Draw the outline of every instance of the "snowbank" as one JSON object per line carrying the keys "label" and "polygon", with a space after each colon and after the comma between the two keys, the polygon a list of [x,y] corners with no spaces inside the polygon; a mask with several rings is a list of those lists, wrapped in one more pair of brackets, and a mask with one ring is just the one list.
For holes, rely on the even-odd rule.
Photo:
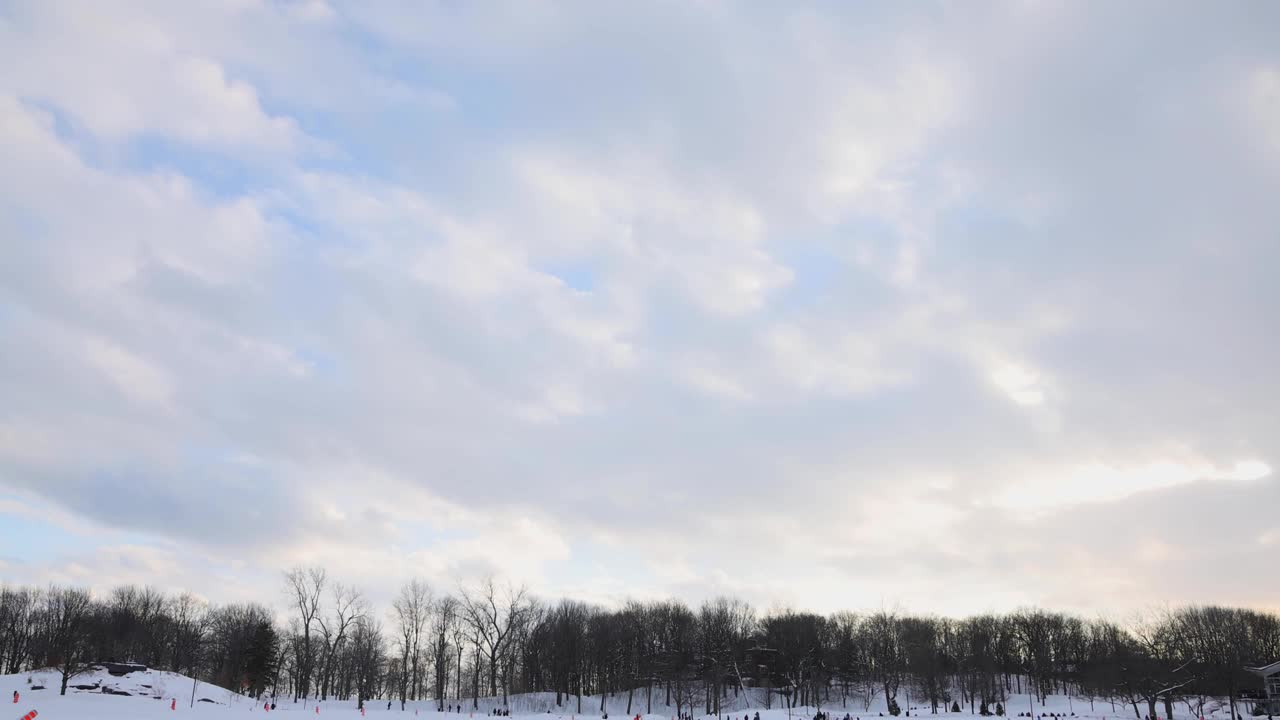
{"label": "snowbank", "polygon": [[[15,720],[30,710],[38,710],[40,720],[171,720],[194,717],[238,717],[263,712],[262,704],[208,683],[194,683],[194,707],[192,703],[193,679],[174,673],[146,669],[115,676],[100,667],[71,679],[66,697],[59,696],[60,674],[48,670],[0,677],[1,720]],[[599,720],[600,696],[582,698],[582,714],[577,713],[577,697],[566,697],[557,709],[554,692],[511,696],[509,703],[513,718],[532,720]],[[1054,695],[1043,705],[1034,702],[1035,716],[1054,714],[1067,720],[1129,720],[1135,716],[1130,706]],[[482,698],[480,711],[471,712],[469,700],[463,700],[463,713],[436,713],[434,701],[410,702],[402,713],[398,700],[388,712],[386,700],[366,702],[366,716],[407,718],[430,717],[434,720],[484,720],[490,708],[502,706],[501,698]],[[756,690],[722,702],[724,720],[753,720],[758,711],[762,720],[804,720],[812,718],[816,708],[779,709],[780,698],[775,694],[773,710],[763,710],[764,691]],[[631,716],[626,713],[627,695],[623,693],[605,698],[610,720],[629,720],[639,712],[643,720],[670,720],[676,709],[660,706],[666,694],[654,688],[652,714],[644,714],[646,699],[643,689],[634,693]],[[286,712],[285,718],[361,717],[354,701],[330,701],[319,704],[319,714],[314,701],[294,703],[285,699],[268,716]],[[885,705],[878,697],[868,709],[851,697],[843,704],[834,692],[832,702],[822,705],[832,720],[843,720],[846,713],[858,720],[880,720]],[[973,718],[966,706],[960,713],[942,712],[935,716],[915,701],[910,717],[968,719]],[[1031,712],[1028,696],[1015,694],[1007,700],[1008,716]],[[1227,720],[1227,712],[1215,703],[1205,712],[1207,717]],[[1196,720],[1183,704],[1175,709],[1175,720]],[[17,706],[10,703],[14,689],[22,696]],[[706,720],[699,705],[695,718]],[[907,697],[903,693],[898,699],[905,709]]]}

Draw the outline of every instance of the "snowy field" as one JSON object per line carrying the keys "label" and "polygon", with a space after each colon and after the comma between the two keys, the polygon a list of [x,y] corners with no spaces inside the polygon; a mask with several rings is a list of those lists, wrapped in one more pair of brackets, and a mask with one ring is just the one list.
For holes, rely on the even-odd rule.
{"label": "snowy field", "polygon": [[[38,711],[38,720],[137,720],[200,717],[212,718],[264,714],[263,704],[206,683],[195,683],[193,707],[193,680],[180,674],[151,670],[134,672],[117,677],[97,669],[70,680],[66,697],[59,695],[60,675],[47,671],[0,676],[0,693],[5,708],[0,720],[18,720],[32,710]],[[561,708],[554,708],[554,694],[542,693],[510,697],[511,717],[550,720],[594,720],[601,717],[599,696],[582,698],[583,714],[576,713],[577,699],[570,696]],[[1045,704],[1034,703],[1035,714],[1093,720],[1127,720],[1134,717],[1132,707],[1065,696],[1051,696]],[[816,707],[780,709],[777,695],[772,710],[763,709],[763,694],[755,692],[722,702],[724,720],[751,718],[758,712],[761,720],[794,720],[813,717]],[[437,713],[433,700],[408,704],[403,712],[395,701],[389,711],[385,700],[366,702],[366,716],[431,717],[437,720],[483,718],[502,700],[481,699],[479,712]],[[267,714],[287,713],[286,717],[361,717],[354,701],[328,701],[321,704],[284,701]],[[834,720],[843,720],[846,713],[855,719],[880,718],[885,706],[879,697],[868,708],[851,696],[844,705],[833,692],[833,701],[822,708]],[[676,714],[673,707],[657,713],[661,693],[654,689],[654,714],[645,714],[644,691],[635,692],[632,717],[638,712],[643,720],[670,720]],[[628,720],[626,693],[606,699],[610,720]],[[1029,697],[1015,694],[1008,699],[1008,717],[1030,712]],[[936,715],[914,702],[910,717],[971,717],[967,707],[959,713],[942,712]],[[1228,719],[1227,710],[1213,701],[1205,711],[1206,718]],[[1175,720],[1197,720],[1184,704],[1175,707]],[[20,692],[20,703],[10,704],[14,690]],[[701,720],[717,716],[694,715]],[[898,699],[906,707],[904,693]]]}

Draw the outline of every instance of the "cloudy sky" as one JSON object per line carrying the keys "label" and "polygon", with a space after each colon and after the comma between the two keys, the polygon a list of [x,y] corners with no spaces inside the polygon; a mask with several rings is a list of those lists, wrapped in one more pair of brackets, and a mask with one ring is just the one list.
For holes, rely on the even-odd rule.
{"label": "cloudy sky", "polygon": [[758,3],[699,0],[640,2],[2,1],[0,5],[0,579],[8,582],[149,583],[226,600],[278,601],[282,568],[316,562],[380,600],[413,575],[444,588],[490,573],[527,583],[540,594],[609,602],[625,597],[740,595],[763,607],[861,608],[885,605],[955,614],[1034,603],[1084,612],[1120,612],[1156,601],[1274,605],[1280,594],[1280,277],[1280,4],[1261,2]]}

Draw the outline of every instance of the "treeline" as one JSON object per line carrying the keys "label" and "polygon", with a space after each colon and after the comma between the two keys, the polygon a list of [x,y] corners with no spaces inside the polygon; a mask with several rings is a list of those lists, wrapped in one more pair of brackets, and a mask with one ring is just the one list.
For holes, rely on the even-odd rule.
{"label": "treeline", "polygon": [[273,612],[258,604],[212,606],[190,594],[168,597],[151,588],[119,587],[104,597],[94,597],[85,589],[65,587],[0,589],[0,671],[9,674],[50,667],[61,672],[61,691],[64,695],[68,682],[95,662],[141,662],[153,667],[186,673],[223,686],[261,694],[273,680],[279,664],[281,645]]}
{"label": "treeline", "polygon": [[[480,697],[506,698],[511,693],[547,692],[577,712],[666,712],[717,714],[746,691],[767,706],[838,706],[866,711],[875,704],[895,716],[910,706],[1003,716],[1010,695],[1060,696],[1130,705],[1136,717],[1172,717],[1175,702],[1197,717],[1221,697],[1236,716],[1239,701],[1259,685],[1244,668],[1280,660],[1280,616],[1226,607],[1191,607],[1166,611],[1126,624],[1034,609],[956,619],[883,611],[826,615],[792,611],[758,613],[740,600],[720,599],[692,608],[678,601],[632,602],[611,610],[568,600],[544,603],[522,589],[488,581],[450,593],[437,593],[417,580],[404,586],[387,612],[376,612],[357,588],[332,581],[322,569],[310,568],[285,573],[280,614],[262,605],[210,605],[188,594],[168,597],[150,588],[121,587],[99,598],[76,588],[7,588],[0,592],[0,669],[9,674],[51,666],[67,681],[93,662],[135,662],[188,674],[239,693],[288,699],[392,699],[478,707]],[[598,708],[582,706],[589,696],[597,696]]]}

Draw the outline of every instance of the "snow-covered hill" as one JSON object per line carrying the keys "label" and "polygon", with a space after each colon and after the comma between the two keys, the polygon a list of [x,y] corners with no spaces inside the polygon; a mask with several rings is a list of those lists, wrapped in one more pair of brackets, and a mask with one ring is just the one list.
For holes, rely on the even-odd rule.
{"label": "snow-covered hill", "polygon": [[[0,676],[0,698],[6,711],[0,712],[0,720],[16,720],[31,710],[39,711],[38,720],[173,720],[196,717],[241,717],[251,713],[264,713],[262,704],[224,689],[174,673],[146,669],[117,676],[99,668],[71,679],[66,697],[59,696],[60,676],[53,670]],[[513,718],[531,720],[599,720],[601,697],[583,697],[579,714],[577,697],[566,697],[558,708],[553,693],[536,693],[513,696],[507,701]],[[1134,717],[1132,707],[1063,696],[1051,696],[1046,704],[1034,703],[1035,716],[1085,720],[1128,720]],[[479,711],[470,711],[470,702],[465,700],[463,713],[436,713],[434,701],[408,703],[403,712],[395,701],[388,710],[387,700],[366,702],[366,715],[391,718],[429,717],[433,720],[480,720],[489,716],[489,710],[502,705],[502,698],[481,698]],[[722,702],[724,720],[754,720],[757,711],[761,720],[811,720],[817,708],[778,708],[779,698],[775,695],[773,709],[763,710],[764,691],[756,690]],[[632,713],[628,716],[626,693],[604,698],[610,720],[628,720],[639,713],[642,720],[672,720],[676,708],[663,706],[666,696],[655,687],[651,714],[646,714],[646,694],[638,689],[632,699]],[[322,703],[285,701],[267,715],[283,712],[296,719],[323,717],[355,718],[361,716],[354,701],[330,701]],[[833,720],[881,718],[885,708],[879,697],[868,707],[851,697],[843,703],[833,693],[833,701],[823,706]],[[917,703],[911,709],[911,718],[973,718],[966,707],[961,713],[943,712],[936,716]],[[1015,718],[1032,710],[1027,695],[1015,695],[1008,699],[1008,714]],[[1227,711],[1214,702],[1205,710],[1208,720],[1227,720]],[[1174,720],[1197,720],[1184,704],[1177,706]],[[10,704],[14,689],[21,693],[18,705]],[[698,707],[696,718],[706,720]],[[905,695],[898,698],[906,706]]]}

